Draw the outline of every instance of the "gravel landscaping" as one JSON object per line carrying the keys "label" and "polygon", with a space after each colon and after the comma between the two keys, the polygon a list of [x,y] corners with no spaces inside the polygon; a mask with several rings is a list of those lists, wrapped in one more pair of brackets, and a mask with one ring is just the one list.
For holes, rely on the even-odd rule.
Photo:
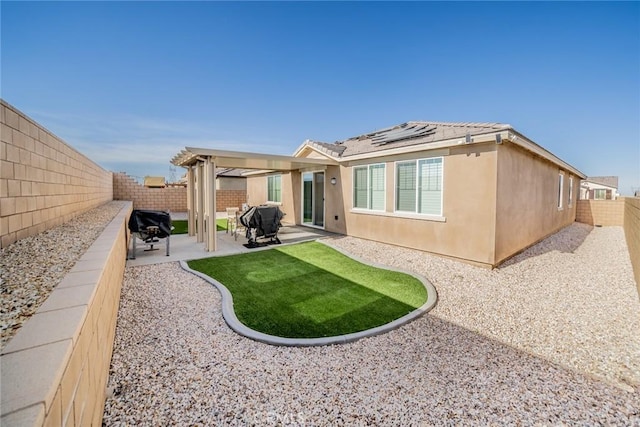
{"label": "gravel landscaping", "polygon": [[343,345],[299,348],[267,346],[233,333],[222,320],[219,294],[211,285],[181,269],[177,263],[127,268],[122,293],[110,379],[110,393],[105,406],[104,425],[351,425],[498,424],[539,425],[577,424],[640,425],[640,306],[621,227],[594,228],[575,223],[511,260],[499,269],[487,270],[415,251],[348,237],[330,238],[330,243],[365,259],[412,270],[429,278],[438,290],[439,304],[430,313],[392,332]]}
{"label": "gravel landscaping", "polygon": [[420,252],[368,242],[364,244],[357,239],[345,238],[333,240],[334,244],[363,258],[398,267],[404,266],[424,275],[438,290],[439,302],[431,315],[569,368],[605,379],[629,390],[640,385],[640,304],[622,227],[593,228],[587,224],[574,223],[510,260],[495,270],[477,268],[458,262],[425,255]]}
{"label": "gravel landscaping", "polygon": [[66,274],[93,243],[108,224],[122,208],[124,202],[112,201],[77,216],[65,223],[36,235],[22,239],[0,250],[0,346],[3,347],[17,332],[24,322],[32,316]]}

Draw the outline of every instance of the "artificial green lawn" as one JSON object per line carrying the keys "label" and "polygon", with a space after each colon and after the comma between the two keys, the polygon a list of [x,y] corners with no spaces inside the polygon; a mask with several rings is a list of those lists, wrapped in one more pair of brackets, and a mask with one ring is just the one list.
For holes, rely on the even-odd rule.
{"label": "artificial green lawn", "polygon": [[174,227],[171,233],[173,235],[180,234],[184,234],[188,233],[188,221],[186,220],[172,220],[172,226]]}
{"label": "artificial green lawn", "polygon": [[[173,235],[180,234],[184,234],[188,233],[188,220],[172,220],[172,224],[174,228],[171,234]],[[227,230],[227,219],[216,219],[216,231],[223,231]]]}
{"label": "artificial green lawn", "polygon": [[340,335],[365,330],[388,323],[410,312],[424,304],[427,298],[426,289],[420,281],[407,274],[372,267],[358,262],[323,244],[315,242],[308,242],[249,253],[189,261],[190,267],[206,274],[225,285],[233,297],[235,314],[241,322],[252,329],[272,335],[291,338],[313,338]]}

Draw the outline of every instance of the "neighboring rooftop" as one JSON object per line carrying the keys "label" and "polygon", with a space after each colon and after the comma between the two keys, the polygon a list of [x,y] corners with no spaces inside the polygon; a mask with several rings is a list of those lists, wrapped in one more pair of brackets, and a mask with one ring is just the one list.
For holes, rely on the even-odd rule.
{"label": "neighboring rooftop", "polygon": [[[243,175],[251,170],[246,169],[232,168],[216,168],[216,177],[239,178],[247,178]],[[180,178],[179,183],[187,184],[187,172]]]}
{"label": "neighboring rooftop", "polygon": [[617,189],[618,187],[618,176],[601,176],[599,177],[587,177],[584,181],[590,182],[596,184],[604,185],[605,186],[612,187]]}
{"label": "neighboring rooftop", "polygon": [[145,176],[144,179],[144,186],[150,188],[164,188],[166,185],[164,176]]}
{"label": "neighboring rooftop", "polygon": [[216,176],[218,177],[222,177],[245,178],[244,173],[251,171],[247,169],[231,168],[216,168]]}

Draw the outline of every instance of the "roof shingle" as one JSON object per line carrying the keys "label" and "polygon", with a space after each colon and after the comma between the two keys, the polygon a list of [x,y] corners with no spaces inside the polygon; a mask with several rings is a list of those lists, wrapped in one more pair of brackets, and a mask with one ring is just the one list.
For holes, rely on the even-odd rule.
{"label": "roof shingle", "polygon": [[590,182],[597,184],[600,184],[605,186],[612,187],[617,189],[618,187],[618,176],[600,176],[598,177],[588,177],[584,180]]}
{"label": "roof shingle", "polygon": [[450,139],[469,137],[513,128],[508,124],[490,123],[411,121],[397,125],[378,130],[370,133],[357,136],[331,144],[315,141],[308,141],[308,144],[317,149],[335,157],[346,157],[373,152],[382,151],[392,148],[396,148],[422,144],[427,144]]}

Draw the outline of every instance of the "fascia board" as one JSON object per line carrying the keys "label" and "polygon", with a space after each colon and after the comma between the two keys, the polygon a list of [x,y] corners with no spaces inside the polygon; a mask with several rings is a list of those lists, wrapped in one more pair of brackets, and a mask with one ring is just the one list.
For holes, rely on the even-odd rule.
{"label": "fascia board", "polygon": [[509,132],[514,136],[509,138],[511,142],[555,164],[573,173],[584,180],[587,176],[576,168],[572,166],[528,138],[513,129]]}
{"label": "fascia board", "polygon": [[298,157],[299,155],[304,149],[305,148],[309,146],[309,141],[308,139],[298,146],[298,147],[294,152],[292,155],[294,157]]}
{"label": "fascia board", "polygon": [[416,152],[428,151],[459,146],[470,145],[491,142],[495,142],[496,135],[500,134],[503,141],[509,141],[573,173],[582,179],[586,178],[585,174],[519,133],[512,128],[483,134],[477,134],[472,136],[472,142],[466,143],[465,138],[455,138],[427,144],[419,144],[411,146],[365,153],[359,155],[349,156],[338,159],[341,163],[345,162],[363,160]]}
{"label": "fascia board", "polygon": [[300,156],[304,151],[305,149],[309,149],[327,158],[336,162],[340,162],[340,159],[333,156],[327,153],[322,151],[311,145],[306,141],[294,152],[293,157],[302,158],[307,158],[305,157],[300,157]]}
{"label": "fascia board", "polygon": [[503,140],[507,135],[507,131],[496,131],[485,134],[477,134],[472,136],[473,141],[469,143],[465,143],[465,137],[459,137],[426,144],[418,144],[404,147],[387,149],[340,158],[339,161],[344,162],[353,161],[376,158],[416,152],[429,151],[444,148],[449,148],[459,146],[483,143],[495,141],[495,136],[501,133]]}

